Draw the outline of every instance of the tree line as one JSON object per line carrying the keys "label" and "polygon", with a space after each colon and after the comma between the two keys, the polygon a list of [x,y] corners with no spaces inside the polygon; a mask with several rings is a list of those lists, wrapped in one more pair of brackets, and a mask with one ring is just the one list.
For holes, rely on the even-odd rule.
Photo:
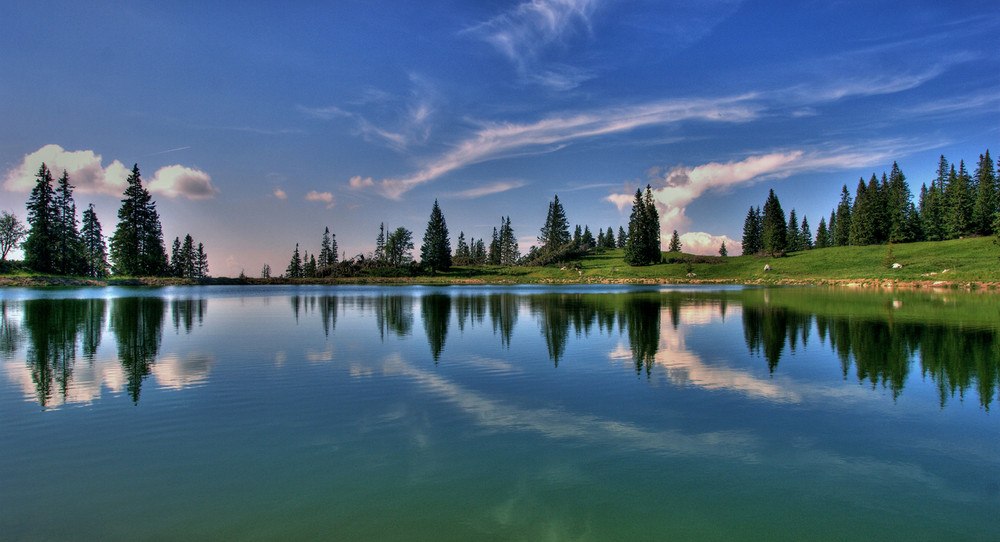
{"label": "tree line", "polygon": [[923,183],[916,205],[904,174],[895,161],[889,174],[883,173],[880,178],[873,173],[869,180],[859,179],[853,198],[846,184],[842,187],[839,204],[830,212],[829,220],[822,216],[813,238],[806,217],[798,224],[793,208],[786,224],[778,198],[771,189],[763,208],[751,206],[744,223],[743,238],[743,254],[781,255],[788,252],[818,248],[957,239],[965,236],[1000,235],[1000,183],[996,168],[988,150],[979,156],[976,169],[970,175],[962,159],[957,168],[941,154],[937,173],[929,187]]}
{"label": "tree line", "polygon": [[[283,277],[291,278],[338,277],[371,274],[413,274],[448,270],[454,265],[539,266],[576,259],[592,251],[620,248],[625,250],[626,262],[632,265],[646,265],[661,262],[659,220],[650,185],[644,193],[638,189],[627,232],[620,225],[616,236],[614,228],[599,229],[596,238],[588,226],[576,225],[571,235],[566,212],[557,194],[549,204],[545,221],[537,238],[539,245],[532,245],[526,254],[522,254],[509,216],[500,218],[499,227],[494,227],[489,245],[484,239],[466,238],[464,231],[460,232],[453,254],[446,219],[435,199],[422,241],[419,265],[413,259],[413,232],[402,226],[389,232],[384,222],[380,224],[373,253],[339,261],[336,254],[336,241],[332,241],[333,251],[329,251],[329,227],[325,232],[319,258],[301,254],[297,243]],[[262,278],[271,278],[272,270],[268,263],[261,270]],[[675,230],[676,251],[680,252],[680,244]]]}
{"label": "tree line", "polygon": [[189,233],[182,244],[179,238],[175,238],[172,259],[167,258],[159,216],[149,191],[143,187],[139,169],[136,163],[128,177],[118,213],[118,225],[107,244],[93,204],[89,204],[78,227],[77,210],[73,195],[74,188],[66,171],[55,182],[49,169],[43,162],[36,174],[36,181],[27,203],[27,227],[20,223],[14,215],[5,211],[0,218],[0,251],[4,262],[8,252],[23,239],[24,267],[34,272],[102,278],[112,274],[119,276],[156,276],[205,277],[208,272],[207,255],[201,242],[196,248]]}

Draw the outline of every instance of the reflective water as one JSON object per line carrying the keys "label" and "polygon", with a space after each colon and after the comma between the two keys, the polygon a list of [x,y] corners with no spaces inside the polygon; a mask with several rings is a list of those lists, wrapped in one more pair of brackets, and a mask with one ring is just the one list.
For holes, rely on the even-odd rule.
{"label": "reflective water", "polygon": [[785,289],[461,287],[191,287],[156,289],[1,290],[0,307],[0,540],[158,539],[555,540],[994,539],[1000,530],[1000,399],[1000,298],[981,294]]}

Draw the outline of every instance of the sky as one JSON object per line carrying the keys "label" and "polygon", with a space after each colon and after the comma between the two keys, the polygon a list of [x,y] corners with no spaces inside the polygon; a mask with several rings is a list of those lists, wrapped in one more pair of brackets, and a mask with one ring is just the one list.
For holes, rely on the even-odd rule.
{"label": "sky", "polygon": [[40,163],[71,178],[79,211],[93,203],[106,237],[114,232],[126,175],[136,163],[158,207],[168,252],[173,239],[189,233],[205,246],[213,276],[259,275],[264,263],[282,273],[295,246],[315,254],[328,226],[345,257],[372,252],[380,224],[412,230],[417,255],[434,200],[438,200],[455,246],[458,236],[489,239],[503,216],[509,216],[523,254],[536,242],[550,202],[557,194],[571,224],[603,229],[627,226],[635,189],[651,185],[660,214],[663,246],[677,229],[685,252],[715,254],[723,241],[737,255],[745,215],[774,189],[785,211],[807,218],[813,231],[839,200],[840,189],[899,164],[914,194],[933,177],[940,154],[973,170],[982,152],[1000,155],[1000,8],[997,2],[793,2],[629,0],[241,2],[38,2],[0,3],[0,207],[26,219],[25,204]]}

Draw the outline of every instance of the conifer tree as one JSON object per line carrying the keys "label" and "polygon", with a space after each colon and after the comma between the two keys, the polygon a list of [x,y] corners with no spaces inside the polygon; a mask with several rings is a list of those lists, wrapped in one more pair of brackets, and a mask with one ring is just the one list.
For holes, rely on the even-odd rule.
{"label": "conifer tree", "polygon": [[500,241],[498,232],[496,227],[493,228],[492,236],[487,259],[487,263],[490,265],[500,265],[501,258],[500,255]]}
{"label": "conifer tree", "polygon": [[58,233],[58,217],[55,202],[55,193],[52,187],[52,177],[50,171],[43,162],[36,174],[36,183],[31,192],[27,205],[27,221],[30,227],[29,233],[23,246],[24,254],[24,263],[28,268],[41,273],[51,273],[56,272],[56,241]]}
{"label": "conifer tree", "polygon": [[501,226],[499,234],[500,265],[509,266],[515,265],[520,257],[518,245],[509,217],[501,217]]}
{"label": "conifer tree", "polygon": [[953,163],[949,173],[948,184],[945,190],[946,209],[945,222],[946,238],[954,239],[968,234],[972,228],[972,220],[973,202],[970,184],[971,179],[964,165],[964,161],[960,161],[959,169],[956,173]]}
{"label": "conifer tree", "polygon": [[947,211],[945,192],[947,188],[949,176],[949,164],[942,154],[939,161],[936,179],[932,180],[930,188],[922,190],[920,201],[920,221],[925,239],[934,241],[946,239],[947,235],[945,224],[945,218]]}
{"label": "conifer tree", "polygon": [[609,226],[605,234],[605,239],[603,247],[609,249],[614,249],[616,246],[615,236],[613,228]]}
{"label": "conifer tree", "polygon": [[303,266],[298,243],[296,243],[293,254],[285,273],[285,276],[289,278],[301,278],[303,275]]}
{"label": "conifer tree", "polygon": [[836,211],[835,219],[831,218],[831,225],[835,221],[834,241],[833,246],[846,246],[850,244],[850,239],[852,224],[852,205],[851,196],[845,184],[842,189],[841,200]]}
{"label": "conifer tree", "polygon": [[803,216],[798,238],[799,244],[799,250],[811,250],[814,245],[810,228],[807,219],[807,217]]}
{"label": "conifer tree", "polygon": [[911,215],[912,203],[912,194],[906,182],[903,173],[895,161],[888,178],[888,184],[884,194],[885,204],[885,209],[889,219],[889,227],[888,236],[883,236],[884,239],[894,242],[907,242],[916,240],[913,224],[915,218]]}
{"label": "conifer tree", "polygon": [[81,233],[81,240],[83,245],[85,261],[83,268],[85,276],[100,278],[107,276],[108,269],[106,244],[102,234],[101,226],[92,203],[83,214]]}
{"label": "conifer tree", "polygon": [[572,239],[574,249],[578,251],[582,249],[582,229],[580,225],[576,225]]}
{"label": "conifer tree", "polygon": [[624,257],[626,263],[634,266],[654,264],[660,261],[659,215],[655,207],[650,185],[647,185],[645,196],[639,188],[636,192],[629,224]]}
{"label": "conifer tree", "polygon": [[195,258],[195,276],[198,278],[204,278],[208,276],[209,271],[207,254],[204,249],[203,243],[199,242]]}
{"label": "conifer tree", "polygon": [[321,248],[317,265],[321,268],[330,266],[336,264],[336,250],[332,247],[329,227],[325,227],[321,242]]}
{"label": "conifer tree", "polygon": [[627,241],[627,234],[623,226],[619,226],[618,234],[616,240],[616,248],[622,249],[625,248]]}
{"label": "conifer tree", "polygon": [[592,233],[589,229],[589,226],[585,225],[584,228],[583,234],[581,238],[581,248],[586,251],[594,248],[595,244],[595,240]]}
{"label": "conifer tree", "polygon": [[195,255],[195,250],[193,238],[190,234],[186,234],[180,252],[180,261],[178,265],[180,270],[180,276],[186,278],[192,278],[196,277]]}
{"label": "conifer tree", "polygon": [[975,200],[972,214],[973,232],[982,235],[990,235],[993,230],[993,222],[1000,207],[1000,188],[992,159],[988,149],[984,154],[980,155],[978,164],[973,176],[976,186]]}
{"label": "conifer tree", "polygon": [[70,184],[67,172],[65,170],[57,182],[58,187],[55,191],[55,204],[57,216],[57,221],[55,247],[55,267],[58,273],[69,275],[76,274],[82,271],[84,256],[83,248],[77,228],[76,209],[72,194],[74,187]]}
{"label": "conifer tree", "polygon": [[751,255],[759,253],[762,249],[761,236],[761,223],[760,210],[751,206],[746,217],[744,225],[742,243],[742,255]]}
{"label": "conifer tree", "polygon": [[175,277],[183,277],[183,268],[181,256],[181,245],[179,237],[175,237],[172,246],[169,263],[169,275]]}
{"label": "conifer tree", "polygon": [[138,276],[157,276],[166,272],[167,260],[158,213],[148,191],[143,188],[137,163],[128,178],[123,201],[118,213],[119,221],[115,232],[111,238],[110,254],[115,274]]}
{"label": "conifer tree", "polygon": [[386,231],[384,223],[380,223],[379,232],[376,241],[376,246],[373,258],[375,261],[380,263],[385,260],[385,253]]}
{"label": "conifer tree", "polygon": [[436,199],[435,199],[423,240],[421,251],[421,264],[433,271],[440,270],[445,271],[451,268],[452,262],[451,248],[448,230],[445,219]]}
{"label": "conifer tree", "polygon": [[799,224],[794,207],[789,214],[789,220],[787,225],[786,238],[786,251],[791,252],[801,250],[799,239]]}
{"label": "conifer tree", "polygon": [[677,253],[681,252],[682,244],[679,238],[678,231],[674,229],[668,247],[668,252],[672,252]]}
{"label": "conifer tree", "polygon": [[825,218],[821,217],[821,218],[816,234],[815,248],[819,249],[828,247],[828,241],[829,233],[826,225]]}
{"label": "conifer tree", "polygon": [[315,254],[308,256],[305,260],[303,267],[303,276],[309,278],[313,278],[317,276],[317,262]]}
{"label": "conifer tree", "polygon": [[836,246],[836,209],[831,211],[831,212],[827,230],[827,241],[826,246],[831,247]]}
{"label": "conifer tree", "polygon": [[471,255],[469,246],[465,239],[464,232],[460,232],[457,242],[453,264],[458,265],[469,265],[471,262]]}
{"label": "conifer tree", "polygon": [[550,202],[546,220],[541,230],[541,234],[538,238],[541,253],[547,253],[552,252],[561,248],[565,245],[570,242],[569,224],[564,210],[556,194],[552,202]]}
{"label": "conifer tree", "polygon": [[661,227],[658,212],[655,205],[655,200],[651,190],[651,186],[647,184],[643,200],[646,209],[645,214],[646,241],[645,245],[646,255],[646,261],[653,263],[659,263],[661,259],[660,228]]}
{"label": "conifer tree", "polygon": [[725,242],[724,240],[721,244],[719,251],[719,255],[722,257],[727,257],[728,253],[726,247]]}
{"label": "conifer tree", "polygon": [[764,253],[773,256],[778,256],[783,254],[787,245],[787,232],[784,213],[777,198],[772,189],[765,203],[761,222],[762,230],[761,238]]}

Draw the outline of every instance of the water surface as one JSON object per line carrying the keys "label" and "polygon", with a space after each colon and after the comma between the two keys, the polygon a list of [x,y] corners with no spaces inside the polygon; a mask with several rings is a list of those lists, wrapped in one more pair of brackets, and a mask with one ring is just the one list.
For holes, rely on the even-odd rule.
{"label": "water surface", "polygon": [[815,288],[745,289],[589,287],[180,287],[0,291],[0,535],[1,539],[131,539],[558,540],[993,539],[1000,530],[1000,427],[997,420],[1000,355],[1000,304],[996,297],[958,293],[845,291]]}

